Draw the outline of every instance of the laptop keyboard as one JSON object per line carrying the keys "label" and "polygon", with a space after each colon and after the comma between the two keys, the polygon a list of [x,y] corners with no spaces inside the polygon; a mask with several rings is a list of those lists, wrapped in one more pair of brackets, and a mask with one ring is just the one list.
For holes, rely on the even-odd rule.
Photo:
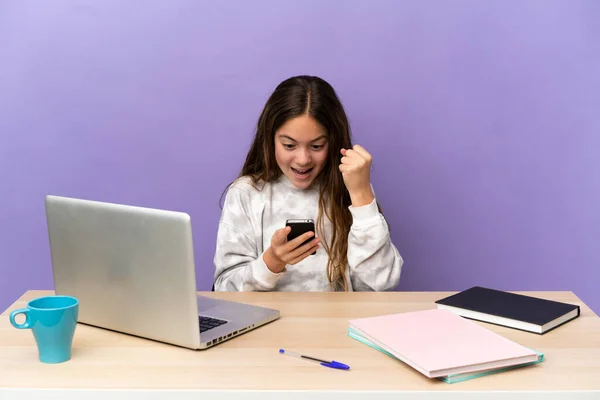
{"label": "laptop keyboard", "polygon": [[201,333],[222,325],[226,323],[227,323],[227,321],[203,316],[199,316],[199,321],[200,331]]}

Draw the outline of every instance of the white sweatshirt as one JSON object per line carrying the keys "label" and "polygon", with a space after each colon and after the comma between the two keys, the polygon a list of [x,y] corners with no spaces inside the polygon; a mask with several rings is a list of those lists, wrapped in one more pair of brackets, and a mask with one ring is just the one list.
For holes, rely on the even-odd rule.
{"label": "white sweatshirt", "polygon": [[[249,177],[238,178],[228,190],[219,224],[214,262],[215,266],[215,291],[331,291],[326,270],[329,256],[321,244],[315,255],[311,255],[295,265],[287,265],[281,273],[272,273],[264,262],[263,253],[269,248],[274,231],[285,227],[286,219],[313,219],[317,222],[319,193],[316,184],[307,189],[297,189],[283,173],[277,181],[257,184],[255,189]],[[398,285],[403,261],[398,251],[391,241],[387,224],[374,202],[361,207],[349,207],[353,220],[348,237],[348,263],[346,274],[350,291],[376,291],[393,290]],[[325,216],[325,240],[330,244],[331,224]]]}

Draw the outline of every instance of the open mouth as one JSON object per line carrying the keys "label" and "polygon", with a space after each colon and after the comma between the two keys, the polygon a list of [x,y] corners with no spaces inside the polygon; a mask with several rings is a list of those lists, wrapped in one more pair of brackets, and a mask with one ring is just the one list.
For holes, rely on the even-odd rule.
{"label": "open mouth", "polygon": [[314,168],[301,169],[291,168],[294,173],[297,177],[301,179],[305,178],[309,176],[313,169]]}

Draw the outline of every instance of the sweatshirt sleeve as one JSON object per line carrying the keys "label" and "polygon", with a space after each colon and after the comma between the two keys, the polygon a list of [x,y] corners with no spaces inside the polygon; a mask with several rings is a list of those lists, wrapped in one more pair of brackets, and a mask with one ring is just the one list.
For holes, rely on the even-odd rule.
{"label": "sweatshirt sleeve", "polygon": [[383,216],[379,211],[375,200],[370,204],[359,207],[349,207],[353,220],[348,237],[348,263],[351,282],[355,291],[387,291],[395,289],[399,282],[403,259],[392,242],[389,232],[389,228]]}
{"label": "sweatshirt sleeve", "polygon": [[214,260],[215,270],[215,291],[268,291],[273,289],[285,271],[277,274],[270,271],[264,262],[263,253],[259,253],[259,247],[256,242],[253,226],[250,214],[251,207],[249,194],[242,190],[232,185],[227,193],[221,217],[219,222]]}

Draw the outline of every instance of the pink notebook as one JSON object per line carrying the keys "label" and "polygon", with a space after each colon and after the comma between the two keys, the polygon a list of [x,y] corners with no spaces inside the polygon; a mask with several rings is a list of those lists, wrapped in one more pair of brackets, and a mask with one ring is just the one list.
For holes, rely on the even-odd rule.
{"label": "pink notebook", "polygon": [[428,377],[433,378],[454,374],[472,372],[521,364],[538,360],[538,353],[503,337],[472,321],[459,316],[447,310],[439,309],[428,310],[349,320],[350,328]]}

